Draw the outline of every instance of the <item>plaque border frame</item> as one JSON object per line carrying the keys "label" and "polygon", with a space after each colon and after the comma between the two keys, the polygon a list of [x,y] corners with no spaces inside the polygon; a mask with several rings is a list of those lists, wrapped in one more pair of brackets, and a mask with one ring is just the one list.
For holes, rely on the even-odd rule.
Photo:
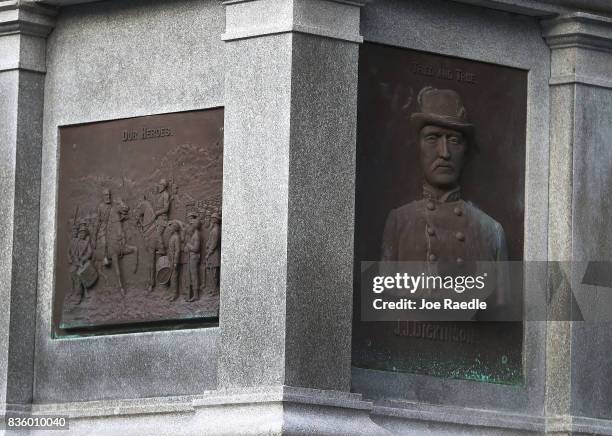
{"label": "plaque border frame", "polygon": [[[548,201],[548,195],[550,96],[549,82],[550,74],[550,50],[541,36],[541,30],[536,17],[514,16],[493,11],[486,11],[487,20],[482,19],[483,12],[475,8],[472,13],[463,5],[451,5],[449,13],[434,15],[433,9],[425,7],[409,8],[398,3],[389,3],[383,10],[397,19],[408,32],[401,32],[398,27],[383,25],[385,14],[376,15],[376,9],[365,8],[362,12],[362,34],[367,42],[527,70],[527,125],[526,140],[524,236],[523,259],[527,261],[546,260],[548,253]],[[400,401],[415,401],[450,406],[486,409],[504,409],[533,415],[535,410],[543,409],[546,380],[546,322],[524,322],[522,355],[524,383],[518,386],[486,383],[469,380],[448,379],[409,373],[395,373],[352,367],[352,390],[378,402],[393,398]],[[524,287],[546,287],[546,276]],[[426,27],[435,20],[439,28],[448,32],[437,33]],[[525,294],[524,307],[529,307],[529,296]],[[428,35],[427,39],[414,35]],[[479,38],[483,34],[487,34],[487,38]]]}

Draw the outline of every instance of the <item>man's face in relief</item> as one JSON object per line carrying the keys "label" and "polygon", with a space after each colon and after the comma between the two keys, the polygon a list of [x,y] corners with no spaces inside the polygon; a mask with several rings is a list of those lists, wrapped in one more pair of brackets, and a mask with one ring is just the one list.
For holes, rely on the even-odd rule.
{"label": "man's face in relief", "polygon": [[421,164],[423,169],[425,179],[431,186],[441,188],[447,188],[451,189],[458,186],[460,176],[464,161],[466,150],[466,141],[464,135],[458,131],[433,125],[427,125],[421,129],[419,139]]}

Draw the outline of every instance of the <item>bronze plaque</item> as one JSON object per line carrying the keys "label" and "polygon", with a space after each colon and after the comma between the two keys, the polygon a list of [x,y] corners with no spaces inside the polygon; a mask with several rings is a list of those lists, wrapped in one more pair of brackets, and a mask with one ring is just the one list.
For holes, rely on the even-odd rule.
{"label": "bronze plaque", "polygon": [[56,272],[54,300],[54,325],[56,335],[140,326],[186,323],[217,319],[219,309],[219,280],[222,210],[223,109],[210,109],[60,127],[60,148]]}
{"label": "bronze plaque", "polygon": [[360,261],[416,261],[462,265],[471,261],[521,261],[523,251],[526,119],[527,107],[527,71],[490,64],[367,43],[360,48],[357,154],[353,365],[364,368],[513,384],[522,382],[522,324],[481,322],[363,322],[360,318]]}

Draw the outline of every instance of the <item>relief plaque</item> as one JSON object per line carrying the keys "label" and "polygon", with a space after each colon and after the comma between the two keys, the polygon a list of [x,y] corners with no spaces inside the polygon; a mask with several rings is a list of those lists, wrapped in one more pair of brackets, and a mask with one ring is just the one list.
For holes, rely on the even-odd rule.
{"label": "relief plaque", "polygon": [[360,261],[412,261],[461,265],[474,261],[518,261],[523,260],[527,71],[473,61],[367,43],[360,48],[358,110],[353,359],[354,367],[512,384],[522,382],[522,323],[409,321],[389,322],[365,322],[360,319]]}
{"label": "relief plaque", "polygon": [[223,109],[211,109],[60,127],[59,173],[54,304],[54,334],[59,335],[133,327],[213,321],[218,319],[222,210]]}

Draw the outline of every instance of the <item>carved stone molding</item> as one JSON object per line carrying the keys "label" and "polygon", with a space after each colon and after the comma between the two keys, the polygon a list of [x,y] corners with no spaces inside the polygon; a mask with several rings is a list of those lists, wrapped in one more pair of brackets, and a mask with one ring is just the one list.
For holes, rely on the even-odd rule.
{"label": "carved stone molding", "polygon": [[612,52],[612,18],[610,18],[578,12],[543,21],[544,36],[550,47],[554,49],[575,47]]}
{"label": "carved stone molding", "polygon": [[20,70],[41,73],[46,72],[45,60],[46,38],[52,30],[55,23],[56,9],[48,6],[40,5],[30,1],[10,0],[0,2],[0,37],[3,41],[0,47],[0,71]]}
{"label": "carved stone molding", "polygon": [[226,41],[250,38],[260,36],[293,32],[307,34],[359,43],[363,41],[359,31],[360,9],[367,1],[363,0],[289,0],[280,2],[275,0],[227,0],[222,2],[226,7],[226,32],[221,38]]}
{"label": "carved stone molding", "polygon": [[542,21],[543,35],[551,50],[551,86],[577,83],[606,88],[612,88],[612,80],[609,66],[612,61],[612,18],[577,12]]}
{"label": "carved stone molding", "polygon": [[47,37],[55,25],[55,17],[57,13],[55,8],[31,1],[11,0],[0,1],[0,36],[11,34],[22,34],[41,37]]}
{"label": "carved stone molding", "polygon": [[608,14],[612,14],[612,3],[608,0],[543,0],[543,2],[561,6],[583,10],[588,10],[596,12]]}

